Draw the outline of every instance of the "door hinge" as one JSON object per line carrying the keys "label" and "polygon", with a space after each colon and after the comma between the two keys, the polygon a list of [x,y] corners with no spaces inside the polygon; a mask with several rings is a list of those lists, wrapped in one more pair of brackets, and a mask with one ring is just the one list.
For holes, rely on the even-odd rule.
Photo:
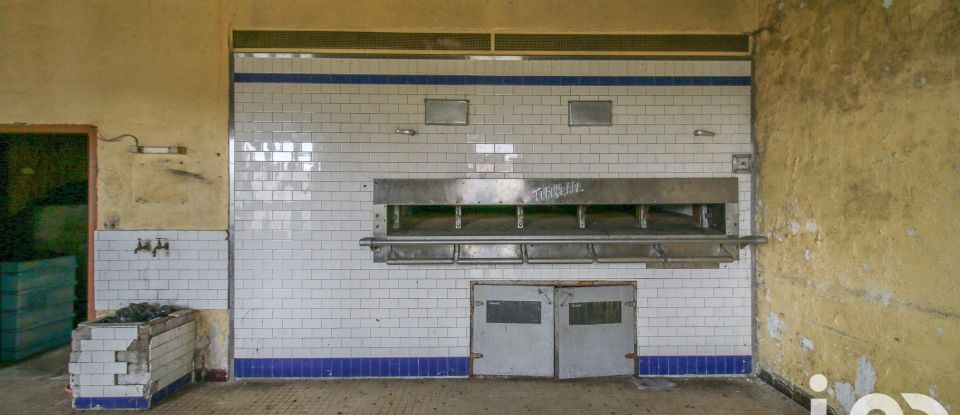
{"label": "door hinge", "polygon": [[634,299],[633,301],[627,301],[623,303],[626,305],[632,307],[637,307],[637,303]]}
{"label": "door hinge", "polygon": [[483,354],[481,353],[470,353],[470,358],[475,359],[483,358]]}
{"label": "door hinge", "polygon": [[484,305],[484,302],[482,301],[475,301],[474,304],[475,307],[478,307]]}
{"label": "door hinge", "polygon": [[637,354],[633,352],[625,354],[625,358],[630,359],[634,359],[634,360],[638,358]]}

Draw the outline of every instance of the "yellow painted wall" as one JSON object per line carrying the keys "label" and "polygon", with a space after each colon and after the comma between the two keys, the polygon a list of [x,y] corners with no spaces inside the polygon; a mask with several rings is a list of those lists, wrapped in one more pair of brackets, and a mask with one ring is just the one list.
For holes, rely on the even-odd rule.
{"label": "yellow painted wall", "polygon": [[124,133],[136,134],[144,145],[184,145],[189,154],[177,157],[134,155],[126,150],[131,143],[99,143],[98,229],[226,229],[227,221],[228,34],[231,27],[375,30],[688,33],[741,33],[750,31],[756,23],[756,0],[539,0],[511,0],[461,1],[453,0],[251,1],[148,0],[76,1],[0,0],[0,122],[92,124],[98,126],[102,135],[110,137]]}
{"label": "yellow painted wall", "polygon": [[763,29],[756,42],[756,134],[760,148],[758,228],[772,240],[758,251],[758,309],[760,365],[809,391],[809,376],[822,372],[829,380],[831,406],[848,409],[855,399],[867,392],[929,394],[960,411],[960,119],[960,3],[953,1],[860,0],[811,2],[792,1],[764,3],[760,11]]}

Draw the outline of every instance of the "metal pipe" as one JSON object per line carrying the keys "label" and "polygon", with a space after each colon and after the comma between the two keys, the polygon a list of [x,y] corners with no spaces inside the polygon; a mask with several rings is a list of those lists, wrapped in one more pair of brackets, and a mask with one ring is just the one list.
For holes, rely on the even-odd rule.
{"label": "metal pipe", "polygon": [[413,136],[417,134],[416,130],[410,129],[396,129],[396,133],[411,136]]}
{"label": "metal pipe", "polygon": [[529,259],[525,262],[532,264],[591,264],[596,261],[592,258],[586,258],[584,259]]}
{"label": "metal pipe", "polygon": [[670,236],[644,235],[626,236],[595,235],[597,236],[400,236],[368,237],[358,240],[361,247],[372,247],[386,245],[432,245],[465,244],[487,245],[500,244],[611,244],[674,243],[738,244],[742,245],[757,244],[764,244],[768,241],[766,237],[757,235],[738,237]]}
{"label": "metal pipe", "polygon": [[486,258],[482,259],[461,259],[456,263],[463,264],[522,264],[524,263],[523,259],[519,258],[502,259],[490,258]]}
{"label": "metal pipe", "polygon": [[454,259],[387,259],[386,263],[390,265],[417,265],[440,264],[452,264],[456,262]]}

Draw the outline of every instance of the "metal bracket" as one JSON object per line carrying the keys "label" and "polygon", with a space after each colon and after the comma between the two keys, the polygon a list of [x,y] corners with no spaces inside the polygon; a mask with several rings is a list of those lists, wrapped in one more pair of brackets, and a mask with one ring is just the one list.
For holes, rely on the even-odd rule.
{"label": "metal bracket", "polygon": [[637,307],[637,302],[634,300],[630,300],[632,301],[625,301],[624,304],[630,307]]}
{"label": "metal bracket", "polygon": [[475,307],[483,306],[484,304],[484,302],[482,301],[475,301],[474,304]]}
{"label": "metal bracket", "polygon": [[636,205],[636,209],[637,213],[636,213],[638,224],[642,229],[646,229],[648,226],[647,218],[648,214],[648,205]]}
{"label": "metal bracket", "polygon": [[401,206],[397,205],[393,205],[392,207],[393,223],[392,229],[399,229],[400,227],[401,210]]}
{"label": "metal bracket", "polygon": [[542,289],[537,289],[538,294],[540,294],[546,301],[548,305],[552,305],[552,302],[549,297],[546,296]]}
{"label": "metal bracket", "polygon": [[627,353],[624,358],[636,360],[638,357],[638,355],[634,352],[630,352],[632,353]]}
{"label": "metal bracket", "polygon": [[462,206],[458,205],[456,206],[455,207],[455,228],[457,229],[461,229],[462,227]]}
{"label": "metal bracket", "polygon": [[473,359],[476,359],[483,358],[483,354],[481,353],[470,353],[469,357]]}

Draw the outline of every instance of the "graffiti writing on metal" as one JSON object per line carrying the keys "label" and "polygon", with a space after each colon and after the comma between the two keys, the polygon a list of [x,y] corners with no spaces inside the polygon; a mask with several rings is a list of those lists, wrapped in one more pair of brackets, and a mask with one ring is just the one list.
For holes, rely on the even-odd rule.
{"label": "graffiti writing on metal", "polygon": [[564,183],[558,183],[536,188],[531,191],[536,202],[543,202],[552,201],[560,198],[578,193],[585,191],[584,190],[579,181],[568,181]]}

